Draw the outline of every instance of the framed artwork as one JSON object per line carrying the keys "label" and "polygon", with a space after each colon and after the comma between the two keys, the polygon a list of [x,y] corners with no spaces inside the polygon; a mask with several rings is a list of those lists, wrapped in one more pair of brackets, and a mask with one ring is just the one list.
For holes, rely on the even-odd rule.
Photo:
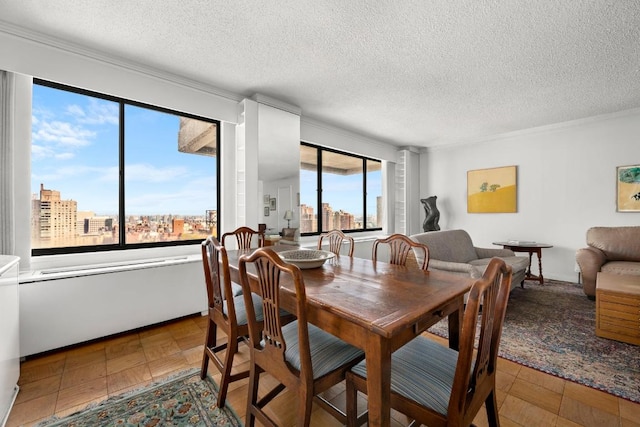
{"label": "framed artwork", "polygon": [[629,166],[618,166],[616,169],[617,193],[617,212],[640,212],[640,165],[631,165]]}
{"label": "framed artwork", "polygon": [[267,194],[263,196],[263,201],[265,205],[269,205],[270,201],[270,195]]}
{"label": "framed artwork", "polygon": [[269,206],[265,206],[264,209],[264,215],[265,217],[270,215],[270,211]]}
{"label": "framed artwork", "polygon": [[467,171],[467,201],[468,213],[513,213],[517,212],[517,185],[516,178],[517,166],[507,166],[503,167]]}
{"label": "framed artwork", "polygon": [[276,210],[276,198],[270,198],[269,203],[269,209],[273,211]]}

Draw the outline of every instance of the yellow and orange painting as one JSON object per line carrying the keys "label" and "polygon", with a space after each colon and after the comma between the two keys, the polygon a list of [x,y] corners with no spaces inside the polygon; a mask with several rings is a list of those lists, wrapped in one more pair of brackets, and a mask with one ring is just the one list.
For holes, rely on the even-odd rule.
{"label": "yellow and orange painting", "polygon": [[621,166],[617,167],[617,210],[620,212],[640,212],[640,165],[634,165],[632,166]]}
{"label": "yellow and orange painting", "polygon": [[469,213],[513,213],[517,212],[517,197],[516,166],[508,166],[495,168],[467,171],[467,204]]}

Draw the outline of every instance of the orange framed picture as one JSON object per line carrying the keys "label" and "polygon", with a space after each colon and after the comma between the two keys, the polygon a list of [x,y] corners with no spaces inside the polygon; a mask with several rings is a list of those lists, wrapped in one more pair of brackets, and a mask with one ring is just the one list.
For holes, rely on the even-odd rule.
{"label": "orange framed picture", "polygon": [[617,184],[617,212],[640,212],[640,165],[631,165],[629,166],[619,166],[616,168]]}
{"label": "orange framed picture", "polygon": [[467,171],[467,201],[468,213],[513,213],[517,212],[517,166],[507,166],[503,167]]}

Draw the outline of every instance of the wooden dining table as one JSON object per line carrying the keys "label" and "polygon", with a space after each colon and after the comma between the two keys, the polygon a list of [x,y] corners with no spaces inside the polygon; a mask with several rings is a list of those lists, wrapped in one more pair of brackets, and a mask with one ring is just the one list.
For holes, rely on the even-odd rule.
{"label": "wooden dining table", "polygon": [[[320,267],[302,270],[307,298],[307,317],[309,322],[361,349],[365,352],[367,371],[368,416],[370,426],[390,426],[391,354],[396,350],[442,319],[448,316],[449,346],[457,350],[463,313],[464,295],[472,286],[473,280],[467,277],[433,271],[426,272],[415,267],[404,267],[383,262],[345,256],[337,256]],[[295,294],[292,280],[283,276],[281,284],[281,301],[284,309],[295,310]],[[230,250],[228,254],[232,280],[239,282],[238,261],[241,255],[252,252]],[[249,264],[247,270],[252,287],[256,285],[256,275]],[[280,249],[276,246],[270,249]]]}

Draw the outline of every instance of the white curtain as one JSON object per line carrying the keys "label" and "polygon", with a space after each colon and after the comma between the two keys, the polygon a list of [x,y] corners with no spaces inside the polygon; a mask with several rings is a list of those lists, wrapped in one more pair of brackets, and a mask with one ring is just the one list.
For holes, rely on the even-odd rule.
{"label": "white curtain", "polygon": [[15,77],[13,73],[0,70],[0,254],[15,255],[15,226],[14,157],[14,131]]}

